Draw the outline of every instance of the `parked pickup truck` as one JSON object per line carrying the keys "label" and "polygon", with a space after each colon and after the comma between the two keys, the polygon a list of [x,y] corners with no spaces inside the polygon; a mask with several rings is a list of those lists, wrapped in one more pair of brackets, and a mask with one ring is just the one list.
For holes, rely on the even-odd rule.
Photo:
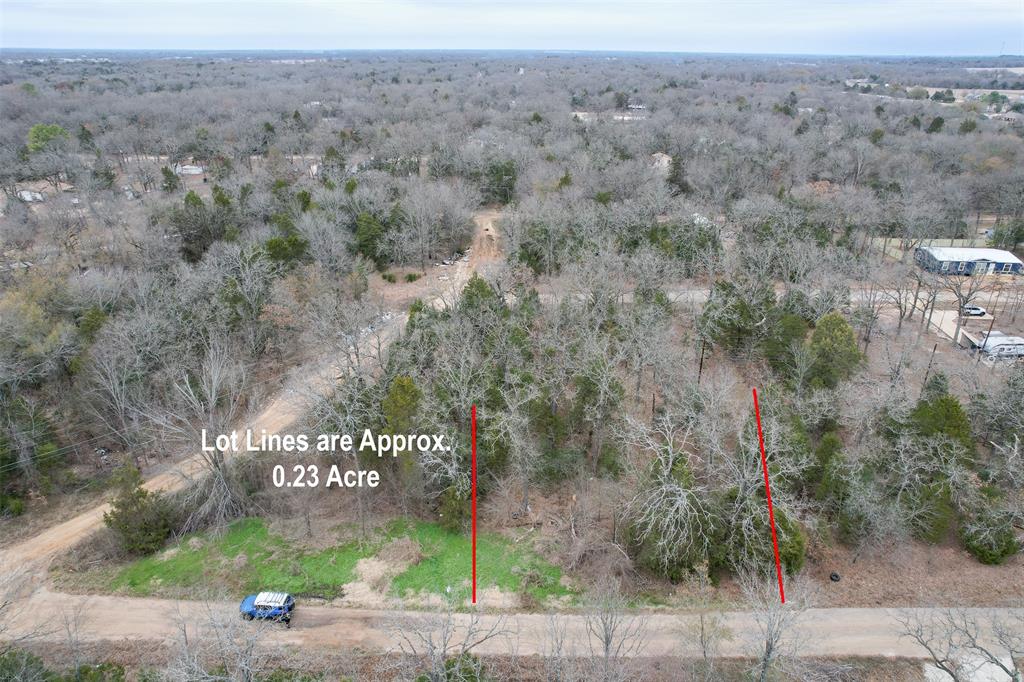
{"label": "parked pickup truck", "polygon": [[282,592],[262,592],[245,597],[240,604],[241,617],[246,620],[267,620],[284,623],[286,627],[290,627],[291,616],[295,606],[295,601],[292,595]]}

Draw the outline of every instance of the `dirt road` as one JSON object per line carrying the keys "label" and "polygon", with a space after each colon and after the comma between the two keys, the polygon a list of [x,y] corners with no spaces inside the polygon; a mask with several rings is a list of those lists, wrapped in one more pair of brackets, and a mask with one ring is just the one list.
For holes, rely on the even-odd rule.
{"label": "dirt road", "polygon": [[[285,385],[262,410],[241,427],[270,433],[285,432],[305,414],[314,396],[326,394],[334,385],[340,372],[334,358],[320,358],[306,366],[297,368]],[[501,254],[497,244],[495,220],[501,215],[496,209],[485,209],[473,216],[476,227],[472,249],[467,259],[458,261],[447,269],[444,280],[428,280],[417,295],[439,309],[454,300],[475,271],[486,269],[501,261]],[[45,564],[46,560],[72,547],[102,526],[104,513],[110,509],[107,503],[85,511],[26,540],[0,551],[0,571],[37,562]],[[144,485],[148,490],[170,492],[184,488],[189,480],[202,473],[205,464],[199,454],[194,454],[148,478]],[[374,330],[361,341],[376,353],[387,347],[399,336],[408,317],[403,313],[381,321]]]}
{"label": "dirt road", "polygon": [[[197,628],[215,621],[255,629],[262,625],[240,621],[236,604],[57,594],[40,588],[24,605],[21,615],[11,621],[17,629],[6,636],[35,630],[45,640],[59,641],[67,635],[61,628],[48,629],[64,621],[65,615],[77,614],[82,641],[174,641],[179,637],[181,621]],[[397,646],[394,629],[400,627],[434,632],[441,628],[444,615],[396,610],[345,609],[299,605],[291,629],[265,625],[268,642],[311,649],[387,651]],[[803,613],[797,622],[795,634],[801,656],[925,658],[925,651],[902,635],[895,610],[854,608],[850,609],[812,609]],[[543,614],[483,615],[477,627],[487,630],[496,625],[505,635],[486,642],[475,653],[507,656],[512,650],[521,655],[545,655],[549,641],[549,617]],[[642,616],[645,645],[639,656],[698,656],[692,629],[698,618],[695,614],[656,614]],[[751,612],[727,612],[723,619],[731,637],[721,647],[722,656],[741,656],[748,653],[759,630]],[[586,616],[569,614],[558,617],[566,630],[567,647],[580,656],[590,654]],[[457,638],[465,636],[472,616],[464,612],[452,615]]]}

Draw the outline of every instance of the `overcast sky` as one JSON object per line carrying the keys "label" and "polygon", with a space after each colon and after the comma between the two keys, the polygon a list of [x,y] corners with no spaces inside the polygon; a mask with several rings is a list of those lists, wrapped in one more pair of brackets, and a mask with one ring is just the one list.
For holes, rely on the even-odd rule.
{"label": "overcast sky", "polygon": [[236,2],[197,0],[110,0],[46,1],[0,0],[0,47],[194,49],[536,49],[814,54],[967,55],[1024,54],[1024,0],[653,0],[587,1],[407,0],[401,1],[251,0]]}

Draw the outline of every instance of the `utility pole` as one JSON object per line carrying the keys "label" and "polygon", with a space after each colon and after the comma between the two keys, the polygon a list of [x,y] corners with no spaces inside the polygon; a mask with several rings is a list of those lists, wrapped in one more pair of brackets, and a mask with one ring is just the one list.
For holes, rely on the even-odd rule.
{"label": "utility pole", "polygon": [[704,360],[706,340],[702,339],[701,350],[699,362],[698,379],[697,384],[699,387],[701,379]]}
{"label": "utility pole", "polygon": [[922,385],[921,392],[919,398],[923,397],[923,393],[927,383],[934,358],[937,348],[938,343],[934,343],[933,349]]}
{"label": "utility pole", "polygon": [[976,363],[980,363],[982,355],[984,354],[985,348],[988,340],[991,336],[995,318],[992,314],[992,319],[989,326],[988,331],[986,335],[982,341],[981,346],[979,349],[978,356]]}

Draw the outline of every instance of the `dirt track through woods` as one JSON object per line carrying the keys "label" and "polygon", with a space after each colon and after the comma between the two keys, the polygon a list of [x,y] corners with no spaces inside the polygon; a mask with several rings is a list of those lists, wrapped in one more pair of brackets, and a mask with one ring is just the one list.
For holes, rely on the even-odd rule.
{"label": "dirt track through woods", "polygon": [[[241,428],[249,428],[256,432],[263,430],[269,433],[285,432],[305,414],[313,396],[326,394],[334,385],[339,372],[333,358],[321,358],[293,372],[291,378],[266,407]],[[0,551],[0,572],[38,562],[43,562],[81,542],[102,526],[104,513],[110,509],[109,504],[102,504],[47,529],[35,536]],[[476,227],[472,249],[467,259],[457,261],[448,269],[446,281],[423,285],[419,296],[437,308],[452,302],[475,271],[499,262],[501,256],[497,243],[497,229],[495,223],[500,214],[496,209],[485,209],[473,216]],[[145,488],[154,491],[172,492],[183,489],[189,481],[203,472],[204,462],[200,454],[194,454],[145,480]],[[387,347],[399,336],[406,323],[407,314],[401,313],[382,323],[364,343],[376,350]]]}

